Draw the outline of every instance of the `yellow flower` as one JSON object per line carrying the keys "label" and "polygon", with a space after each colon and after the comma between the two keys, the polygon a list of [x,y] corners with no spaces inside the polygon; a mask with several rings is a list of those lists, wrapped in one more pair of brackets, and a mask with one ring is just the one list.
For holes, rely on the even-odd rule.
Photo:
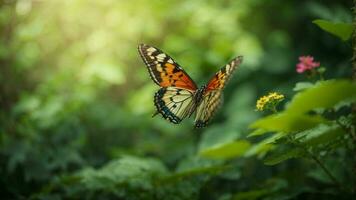
{"label": "yellow flower", "polygon": [[266,110],[264,109],[269,109],[273,111],[277,110],[275,109],[276,105],[284,99],[284,96],[285,95],[274,92],[272,92],[267,95],[263,96],[257,100],[256,106],[256,110],[261,111]]}

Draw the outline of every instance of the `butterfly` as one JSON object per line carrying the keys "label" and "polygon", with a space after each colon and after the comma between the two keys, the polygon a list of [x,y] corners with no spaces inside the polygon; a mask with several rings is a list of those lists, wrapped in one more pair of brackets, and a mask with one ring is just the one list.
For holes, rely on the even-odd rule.
{"label": "butterfly", "polygon": [[167,120],[175,124],[180,123],[183,119],[191,116],[196,111],[195,126],[197,128],[205,127],[216,112],[219,106],[222,102],[222,91],[228,80],[236,68],[242,63],[243,57],[241,56],[236,57],[218,71],[210,80],[207,84],[202,86],[199,88],[189,75],[184,71],[182,67],[169,56],[157,48],[146,44],[139,44],[138,49],[139,53],[146,65],[151,78],[160,88],[155,94],[154,101],[157,110],[153,117],[159,113]]}

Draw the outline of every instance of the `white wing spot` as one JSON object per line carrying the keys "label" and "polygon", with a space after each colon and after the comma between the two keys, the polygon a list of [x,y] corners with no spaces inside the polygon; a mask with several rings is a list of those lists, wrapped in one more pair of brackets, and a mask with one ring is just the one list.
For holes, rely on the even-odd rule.
{"label": "white wing spot", "polygon": [[156,56],[159,58],[165,58],[166,56],[166,55],[162,53]]}
{"label": "white wing spot", "polygon": [[152,53],[156,51],[156,49],[152,47],[151,47],[147,49],[147,56],[148,54],[151,58]]}
{"label": "white wing spot", "polygon": [[163,61],[166,56],[166,55],[162,53],[158,55],[157,54],[156,58],[158,61],[163,62]]}
{"label": "white wing spot", "polygon": [[226,66],[226,71],[229,71],[230,69],[230,65],[228,63]]}
{"label": "white wing spot", "polygon": [[156,49],[152,47],[151,47],[147,49],[147,51],[152,53],[152,52],[156,51]]}
{"label": "white wing spot", "polygon": [[162,72],[163,70],[161,66],[159,65],[156,66],[157,71]]}

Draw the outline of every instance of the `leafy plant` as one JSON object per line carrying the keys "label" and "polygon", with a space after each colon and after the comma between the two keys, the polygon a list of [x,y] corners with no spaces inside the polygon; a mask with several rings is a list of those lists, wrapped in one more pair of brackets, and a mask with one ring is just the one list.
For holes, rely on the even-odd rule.
{"label": "leafy plant", "polygon": [[[258,1],[192,1],[184,0],[160,1],[70,0],[56,1],[9,0],[0,2],[0,193],[2,199],[165,199],[173,200],[210,199],[226,200],[243,199],[352,199],[355,195],[355,111],[355,81],[349,79],[352,70],[350,66],[351,47],[354,43],[350,2],[342,1],[278,1],[274,0]],[[153,96],[156,89],[137,53],[138,43],[146,43],[161,48],[174,57],[197,82],[204,83],[221,65],[237,55],[244,55],[244,61],[224,91],[224,104],[206,129],[192,129],[192,119],[175,126],[159,118],[150,118],[154,111]]]}

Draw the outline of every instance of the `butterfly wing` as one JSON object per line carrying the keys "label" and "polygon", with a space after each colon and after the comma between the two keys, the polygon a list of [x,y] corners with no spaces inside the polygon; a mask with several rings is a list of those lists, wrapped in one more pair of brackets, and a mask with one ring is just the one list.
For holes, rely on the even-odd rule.
{"label": "butterfly wing", "polygon": [[241,63],[243,59],[243,57],[242,56],[238,56],[223,67],[211,78],[206,87],[206,90],[207,92],[211,90],[223,89],[226,84],[226,83],[230,78],[234,71]]}
{"label": "butterfly wing", "polygon": [[243,57],[239,56],[226,65],[220,69],[208,83],[203,93],[202,102],[198,105],[197,110],[195,121],[195,127],[199,127],[198,128],[206,126],[210,119],[214,115],[222,101],[222,90],[233,73],[236,68],[242,63]]}
{"label": "butterfly wing", "polygon": [[189,90],[184,89],[175,87],[164,87],[157,91],[155,94],[154,102],[158,113],[161,113],[163,117],[173,123],[177,124],[181,122],[186,117],[191,115],[192,112],[194,112],[194,104],[193,100],[194,92]]}
{"label": "butterfly wing", "polygon": [[144,44],[139,44],[138,50],[143,60],[147,66],[150,76],[155,83],[161,87],[155,94],[154,102],[157,109],[157,113],[161,113],[164,118],[175,124],[180,123],[185,118],[193,113],[195,109],[195,105],[193,101],[193,97],[197,87],[193,80],[189,76],[172,58],[157,48]]}
{"label": "butterfly wing", "polygon": [[155,83],[161,87],[174,87],[181,88],[193,91],[197,90],[197,86],[187,73],[169,56],[157,48],[145,44],[141,44],[138,46],[138,50],[143,60],[147,66],[150,75],[152,79]]}
{"label": "butterfly wing", "polygon": [[203,97],[202,101],[197,108],[196,112],[195,125],[196,128],[201,128],[206,126],[211,118],[215,113],[222,102],[222,99],[221,90],[211,90],[213,91],[206,92]]}

